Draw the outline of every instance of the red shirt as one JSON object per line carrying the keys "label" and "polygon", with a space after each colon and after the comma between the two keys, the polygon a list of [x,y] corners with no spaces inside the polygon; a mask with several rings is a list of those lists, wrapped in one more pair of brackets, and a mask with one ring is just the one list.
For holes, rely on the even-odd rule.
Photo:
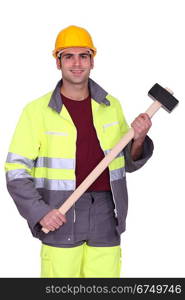
{"label": "red shirt", "polygon": [[[76,155],[76,167],[75,171],[76,177],[76,189],[81,183],[97,165],[104,157],[104,153],[100,146],[100,144],[94,127],[92,114],[91,103],[91,97],[89,96],[85,99],[81,101],[74,100],[67,98],[63,95],[61,95],[63,103],[67,109],[70,115],[77,130]],[[102,173],[92,184],[86,191],[111,191],[110,182],[109,171],[108,166]]]}

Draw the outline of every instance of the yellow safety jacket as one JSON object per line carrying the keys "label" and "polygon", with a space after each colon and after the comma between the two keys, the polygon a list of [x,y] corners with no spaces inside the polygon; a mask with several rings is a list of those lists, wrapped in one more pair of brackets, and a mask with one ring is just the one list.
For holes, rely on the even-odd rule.
{"label": "yellow safety jacket", "polygon": [[[70,195],[76,188],[75,166],[76,160],[76,148],[77,130],[66,108],[61,100],[60,91],[62,83],[62,78],[54,90],[39,98],[27,104],[23,110],[15,130],[11,143],[5,166],[8,191],[14,200],[21,215],[26,218],[33,235],[34,236],[51,245],[57,245],[61,243],[73,243],[73,237],[75,205],[67,212],[67,218],[68,222],[57,230],[46,235],[41,230],[39,220],[53,208],[58,208]],[[91,103],[93,119],[93,123],[102,149],[105,155],[114,147],[128,130],[129,127],[126,121],[119,101],[109,94],[89,77],[89,86],[91,97]],[[137,161],[132,160],[130,154],[131,143],[109,164],[110,182],[115,208],[115,216],[118,221],[117,229],[119,233],[125,231],[125,224],[128,202],[126,182],[126,171],[132,172],[138,169],[145,164],[148,159],[152,154],[153,148],[153,144],[149,137],[145,139],[143,155],[141,159]]]}

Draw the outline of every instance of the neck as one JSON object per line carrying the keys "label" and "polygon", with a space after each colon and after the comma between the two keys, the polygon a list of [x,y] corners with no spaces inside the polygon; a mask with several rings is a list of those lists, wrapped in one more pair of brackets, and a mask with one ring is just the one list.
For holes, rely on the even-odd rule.
{"label": "neck", "polygon": [[64,96],[73,100],[75,100],[79,101],[84,99],[88,97],[89,93],[88,86],[88,80],[85,82],[78,84],[76,84],[65,81],[65,79],[63,79],[63,83],[61,88],[61,92]]}

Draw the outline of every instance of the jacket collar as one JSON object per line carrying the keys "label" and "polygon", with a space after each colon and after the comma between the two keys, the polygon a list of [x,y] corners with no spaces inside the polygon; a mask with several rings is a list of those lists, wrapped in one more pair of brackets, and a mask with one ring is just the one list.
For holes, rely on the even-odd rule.
{"label": "jacket collar", "polygon": [[[91,96],[92,100],[93,99],[100,104],[102,103],[109,106],[110,105],[110,101],[106,99],[106,97],[108,94],[107,92],[94,81],[90,78],[89,77],[88,84]],[[63,105],[60,92],[62,84],[62,78],[57,84],[51,96],[48,106],[55,110],[59,113],[61,112],[62,106]]]}

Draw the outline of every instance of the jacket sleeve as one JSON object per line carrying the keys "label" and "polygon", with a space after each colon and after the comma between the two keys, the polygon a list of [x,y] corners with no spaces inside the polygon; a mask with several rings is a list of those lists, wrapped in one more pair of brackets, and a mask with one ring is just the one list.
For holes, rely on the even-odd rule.
{"label": "jacket sleeve", "polygon": [[[145,138],[143,148],[143,152],[140,158],[139,159],[134,161],[131,156],[131,148],[133,140],[131,140],[123,150],[124,155],[125,159],[125,171],[128,172],[133,172],[139,169],[143,166],[145,165],[145,164],[152,155],[153,153],[154,147],[153,142],[148,135]],[[128,125],[123,112],[122,107],[119,101],[118,100],[117,106],[118,104],[118,117],[121,129],[122,134],[123,136],[127,133],[130,128]]]}
{"label": "jacket sleeve", "polygon": [[125,168],[126,172],[133,172],[141,168],[148,160],[151,156],[152,156],[154,147],[153,144],[152,140],[150,139],[148,135],[145,138],[143,148],[143,152],[140,158],[139,159],[134,161],[131,156],[131,149],[132,141],[130,141],[126,147],[124,149],[124,154],[126,163],[125,164]]}
{"label": "jacket sleeve", "polygon": [[39,124],[37,116],[31,115],[29,112],[29,108],[25,107],[20,117],[13,135],[6,161],[5,165],[7,188],[17,207],[19,212],[27,221],[32,233],[35,237],[41,228],[40,224],[38,223],[40,219],[48,213],[52,209],[43,201],[41,196],[35,187],[34,183],[33,172],[35,161],[38,155],[40,145],[39,128],[38,124]]}

